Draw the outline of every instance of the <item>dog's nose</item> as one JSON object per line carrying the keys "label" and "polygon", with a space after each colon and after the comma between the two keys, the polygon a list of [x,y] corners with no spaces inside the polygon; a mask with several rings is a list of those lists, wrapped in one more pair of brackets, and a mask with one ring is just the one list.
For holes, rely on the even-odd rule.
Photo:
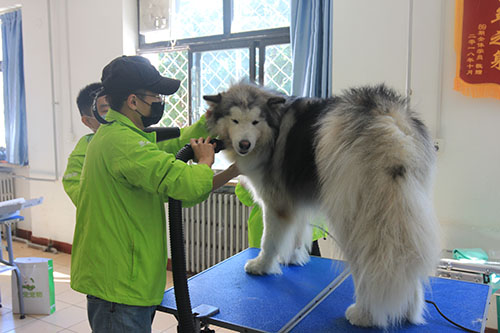
{"label": "dog's nose", "polygon": [[246,151],[250,149],[251,143],[247,140],[243,140],[239,142],[239,146],[242,150]]}

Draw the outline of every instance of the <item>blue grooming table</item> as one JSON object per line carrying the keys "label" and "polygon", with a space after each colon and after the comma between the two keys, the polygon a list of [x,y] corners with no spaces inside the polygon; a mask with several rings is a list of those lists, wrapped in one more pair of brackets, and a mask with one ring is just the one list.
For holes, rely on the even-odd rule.
{"label": "blue grooming table", "polygon": [[[256,257],[260,249],[250,248],[188,279],[192,308],[204,304],[218,307],[221,312],[205,320],[210,324],[242,332],[384,332],[377,329],[358,328],[349,324],[344,315],[348,306],[354,302],[354,289],[352,279],[348,273],[344,262],[324,258],[312,257],[310,262],[303,267],[295,266],[282,267],[283,275],[256,276],[245,273],[244,268],[246,261]],[[431,278],[430,286],[426,292],[426,299],[434,301],[447,317],[467,328],[482,332],[484,331],[490,296],[490,286],[440,278]],[[461,332],[461,330],[444,320],[431,304],[426,304],[427,310],[426,319],[428,324],[419,326],[405,324],[397,329],[387,330],[391,332]],[[158,310],[176,315],[175,291],[171,288],[165,291],[163,300]],[[304,313],[304,309],[310,309]]]}

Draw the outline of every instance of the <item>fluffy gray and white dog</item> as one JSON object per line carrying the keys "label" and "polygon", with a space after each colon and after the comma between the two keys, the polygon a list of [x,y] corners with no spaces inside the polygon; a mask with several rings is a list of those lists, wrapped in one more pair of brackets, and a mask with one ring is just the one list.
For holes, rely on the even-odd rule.
{"label": "fluffy gray and white dog", "polygon": [[431,190],[435,165],[435,149],[426,127],[407,106],[407,101],[395,92],[383,85],[351,89],[338,96],[326,99],[296,98],[281,95],[258,86],[242,82],[217,95],[203,97],[210,105],[211,115],[206,122],[209,130],[225,142],[227,155],[248,179],[253,198],[262,206],[264,214],[264,231],[261,250],[257,258],[248,261],[244,269],[251,274],[281,274],[280,263],[302,265],[308,262],[311,239],[310,213],[319,211],[325,216],[350,266],[355,286],[356,302],[346,310],[346,317],[353,325],[386,327],[408,321],[417,324],[423,323],[424,285],[437,263],[439,252],[439,230],[432,205]]}

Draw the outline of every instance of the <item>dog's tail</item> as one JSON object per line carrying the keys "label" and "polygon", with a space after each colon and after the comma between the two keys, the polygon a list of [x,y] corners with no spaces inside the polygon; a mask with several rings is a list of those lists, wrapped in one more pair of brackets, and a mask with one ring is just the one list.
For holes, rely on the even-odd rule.
{"label": "dog's tail", "polygon": [[406,101],[384,86],[372,88],[354,89],[345,94],[337,106],[325,114],[319,125],[316,149],[316,161],[320,178],[322,202],[332,221],[332,225],[346,257],[350,263],[355,284],[357,311],[368,317],[372,325],[383,327],[408,319],[414,323],[423,323],[423,283],[435,268],[440,250],[438,229],[431,198],[431,190],[435,161],[434,147],[425,127],[407,107]]}

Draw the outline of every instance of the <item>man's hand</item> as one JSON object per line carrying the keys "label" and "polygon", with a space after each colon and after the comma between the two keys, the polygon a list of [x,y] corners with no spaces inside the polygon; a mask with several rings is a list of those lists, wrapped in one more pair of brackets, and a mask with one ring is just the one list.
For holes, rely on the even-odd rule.
{"label": "man's hand", "polygon": [[215,152],[214,153],[215,144],[210,144],[210,136],[205,139],[201,137],[198,139],[190,139],[190,143],[194,153],[194,161],[200,164],[205,164],[210,167],[213,165]]}

